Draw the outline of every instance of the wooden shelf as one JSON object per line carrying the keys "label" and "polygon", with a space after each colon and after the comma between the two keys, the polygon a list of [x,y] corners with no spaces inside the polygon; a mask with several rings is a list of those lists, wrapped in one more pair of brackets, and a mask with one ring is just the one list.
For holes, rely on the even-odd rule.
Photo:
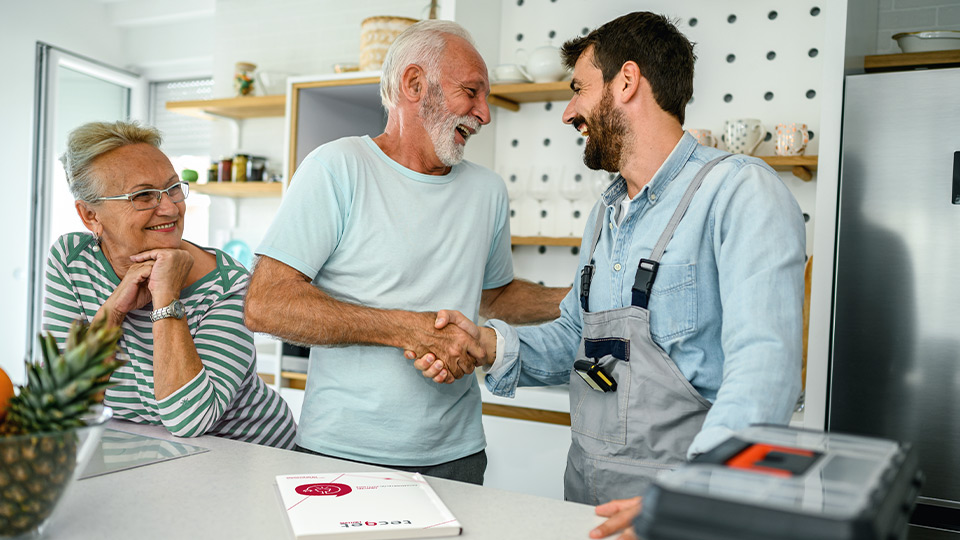
{"label": "wooden shelf", "polygon": [[279,197],[282,192],[282,184],[278,182],[224,182],[221,183],[190,184],[190,190],[194,192],[212,196],[239,198],[268,197]]}
{"label": "wooden shelf", "polygon": [[806,155],[802,156],[754,156],[763,160],[769,165],[776,170],[789,170],[796,176],[802,180],[807,181],[812,180],[812,171],[816,170],[818,165],[818,156]]}
{"label": "wooden shelf", "polygon": [[906,70],[922,68],[939,68],[960,66],[960,50],[938,51],[864,56],[864,67],[867,72],[876,72]]}
{"label": "wooden shelf", "polygon": [[166,102],[166,109],[172,112],[205,119],[216,117],[225,117],[239,119],[262,117],[283,117],[285,113],[286,95],[271,95],[267,96],[251,96],[235,98]]}
{"label": "wooden shelf", "polygon": [[580,247],[581,243],[581,237],[552,237],[530,236],[512,236],[511,241],[512,245],[555,246]]}
{"label": "wooden shelf", "polygon": [[569,81],[558,81],[560,82],[540,83],[497,84],[491,85],[491,92],[487,99],[490,104],[514,111],[519,111],[521,103],[556,101],[568,101],[573,95]]}

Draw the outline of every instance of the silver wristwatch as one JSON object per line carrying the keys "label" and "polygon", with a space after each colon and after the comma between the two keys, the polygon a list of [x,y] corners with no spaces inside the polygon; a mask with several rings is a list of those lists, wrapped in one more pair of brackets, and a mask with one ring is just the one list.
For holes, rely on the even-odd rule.
{"label": "silver wristwatch", "polygon": [[152,311],[151,316],[151,321],[155,322],[162,319],[171,317],[177,319],[183,319],[185,312],[185,308],[183,303],[178,299],[176,299],[167,306]]}

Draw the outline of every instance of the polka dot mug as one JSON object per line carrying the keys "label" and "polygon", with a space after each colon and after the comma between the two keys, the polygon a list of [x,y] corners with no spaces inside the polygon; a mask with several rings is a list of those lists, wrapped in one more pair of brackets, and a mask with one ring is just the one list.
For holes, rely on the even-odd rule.
{"label": "polka dot mug", "polygon": [[725,121],[723,139],[729,151],[733,153],[739,153],[752,155],[764,138],[766,131],[761,123],[759,119],[738,119]]}

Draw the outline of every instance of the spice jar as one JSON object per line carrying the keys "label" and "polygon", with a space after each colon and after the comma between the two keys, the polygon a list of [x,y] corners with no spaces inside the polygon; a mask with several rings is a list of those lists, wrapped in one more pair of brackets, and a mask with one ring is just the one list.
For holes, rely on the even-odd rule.
{"label": "spice jar", "polygon": [[210,164],[207,173],[207,182],[209,183],[218,182],[218,175],[219,163],[215,162]]}
{"label": "spice jar", "polygon": [[218,173],[218,182],[230,182],[232,179],[232,158],[228,157],[222,157],[219,162]]}
{"label": "spice jar", "polygon": [[233,166],[233,182],[247,182],[247,169],[248,155],[244,154],[237,154],[233,159],[232,168]]}
{"label": "spice jar", "polygon": [[256,182],[264,181],[264,175],[266,163],[266,158],[261,156],[251,156],[248,160],[247,175],[247,181]]}
{"label": "spice jar", "polygon": [[235,64],[234,87],[237,97],[243,96],[252,95],[253,91],[255,64],[244,62],[239,62]]}

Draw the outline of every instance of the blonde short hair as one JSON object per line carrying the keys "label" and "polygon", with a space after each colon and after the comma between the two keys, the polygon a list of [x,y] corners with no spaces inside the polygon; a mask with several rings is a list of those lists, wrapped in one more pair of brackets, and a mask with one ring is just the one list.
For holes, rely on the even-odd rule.
{"label": "blonde short hair", "polygon": [[141,125],[135,121],[118,121],[113,123],[103,122],[90,122],[71,131],[68,137],[66,150],[60,159],[63,165],[71,192],[76,200],[91,202],[104,195],[102,181],[93,174],[93,162],[99,157],[122,146],[144,143],[159,148],[162,142],[162,136],[155,127]]}
{"label": "blonde short hair", "polygon": [[443,20],[424,20],[412,25],[397,37],[389,48],[382,65],[380,92],[382,104],[388,111],[396,107],[399,99],[399,91],[402,75],[407,66],[414,64],[418,65],[426,71],[429,84],[435,84],[439,82],[441,58],[449,35],[460,37],[475,47],[475,43],[467,30],[455,22]]}

